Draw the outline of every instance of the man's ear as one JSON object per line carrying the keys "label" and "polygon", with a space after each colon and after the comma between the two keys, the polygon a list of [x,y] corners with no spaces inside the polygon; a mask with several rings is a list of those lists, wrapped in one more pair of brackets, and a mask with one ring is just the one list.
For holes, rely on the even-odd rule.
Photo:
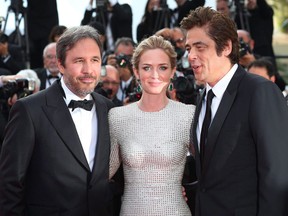
{"label": "man's ear", "polygon": [[222,53],[223,53],[224,56],[229,56],[232,51],[232,42],[233,41],[229,40],[224,48]]}

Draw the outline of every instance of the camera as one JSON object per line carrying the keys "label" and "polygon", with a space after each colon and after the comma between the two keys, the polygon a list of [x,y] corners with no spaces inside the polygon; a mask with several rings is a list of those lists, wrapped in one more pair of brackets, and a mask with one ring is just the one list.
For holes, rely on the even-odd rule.
{"label": "camera", "polygon": [[129,66],[132,64],[130,63],[131,57],[129,56],[124,54],[120,54],[115,57],[116,58],[116,62],[119,67],[123,68],[127,66]]}
{"label": "camera", "polygon": [[241,39],[240,37],[239,42],[239,54],[240,58],[244,56],[249,53],[250,53],[251,55],[252,51],[250,47],[249,44],[245,43],[242,37]]}
{"label": "camera", "polygon": [[8,81],[6,85],[3,86],[3,95],[5,99],[7,99],[15,94],[17,94],[18,99],[25,97],[33,93],[35,89],[35,81],[34,79],[24,78],[20,78],[22,79],[10,80]]}

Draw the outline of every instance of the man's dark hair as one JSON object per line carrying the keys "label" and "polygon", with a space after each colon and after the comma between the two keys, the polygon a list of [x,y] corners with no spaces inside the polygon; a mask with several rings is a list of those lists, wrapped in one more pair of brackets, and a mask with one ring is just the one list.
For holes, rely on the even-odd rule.
{"label": "man's dark hair", "polygon": [[232,44],[232,50],[229,56],[228,56],[232,64],[238,63],[239,59],[239,44],[236,25],[232,19],[222,13],[215,10],[210,7],[199,7],[194,10],[191,10],[188,16],[184,18],[180,23],[182,28],[188,31],[189,30],[196,27],[197,28],[203,27],[205,30],[207,35],[215,42],[217,55],[220,55],[230,40]]}
{"label": "man's dark hair", "polygon": [[268,58],[262,57],[258,59],[257,59],[248,65],[247,69],[249,70],[252,66],[253,67],[265,68],[267,72],[267,74],[271,79],[271,77],[276,75],[273,64],[272,63]]}

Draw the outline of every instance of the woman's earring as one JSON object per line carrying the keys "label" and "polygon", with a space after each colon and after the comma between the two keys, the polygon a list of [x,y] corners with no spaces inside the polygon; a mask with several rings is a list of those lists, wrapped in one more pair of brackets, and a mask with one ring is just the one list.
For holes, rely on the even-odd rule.
{"label": "woman's earring", "polygon": [[172,83],[173,79],[171,77],[170,82],[168,86],[168,90],[171,91],[173,90],[173,81]]}
{"label": "woman's earring", "polygon": [[141,93],[142,91],[142,87],[139,79],[137,79],[137,84],[136,91],[137,93]]}

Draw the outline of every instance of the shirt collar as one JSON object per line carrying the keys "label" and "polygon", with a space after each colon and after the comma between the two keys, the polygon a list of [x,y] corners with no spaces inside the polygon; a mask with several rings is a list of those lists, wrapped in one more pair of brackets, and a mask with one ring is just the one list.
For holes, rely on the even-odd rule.
{"label": "shirt collar", "polygon": [[215,96],[221,100],[221,97],[222,99],[224,93],[227,88],[227,87],[236,71],[238,67],[238,64],[234,64],[233,66],[223,78],[219,80],[213,88],[207,83],[206,88],[206,93],[211,89],[212,89]]}
{"label": "shirt collar", "polygon": [[65,94],[66,98],[64,96],[64,99],[67,105],[69,104],[71,100],[82,100],[86,99],[89,100],[93,99],[91,95],[91,94],[86,95],[86,97],[85,98],[81,98],[73,93],[73,92],[69,90],[69,89],[66,85],[62,77],[60,81],[61,83],[61,85]]}

